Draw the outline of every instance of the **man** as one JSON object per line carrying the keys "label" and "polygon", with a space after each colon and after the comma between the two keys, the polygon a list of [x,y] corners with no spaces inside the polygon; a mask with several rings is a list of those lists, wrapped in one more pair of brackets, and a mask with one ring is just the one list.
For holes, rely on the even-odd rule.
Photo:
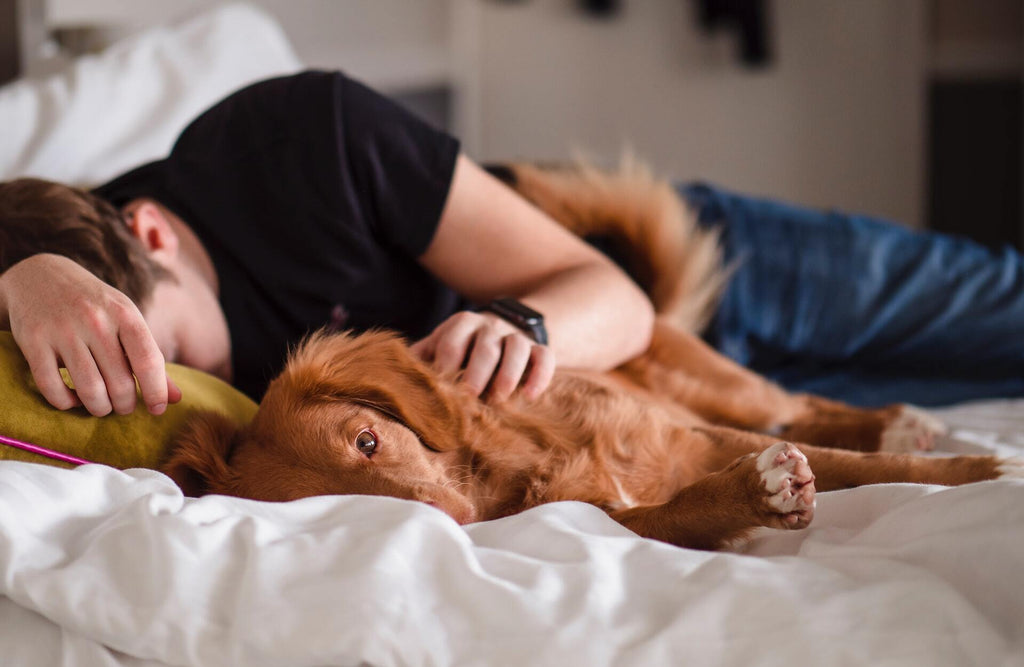
{"label": "man", "polygon": [[[93,414],[130,411],[135,405],[134,374],[150,412],[159,413],[180,394],[167,380],[162,361],[177,361],[217,374],[257,398],[282,364],[287,348],[318,327],[393,328],[409,337],[416,352],[445,371],[465,366],[464,380],[475,391],[503,399],[518,389],[531,398],[546,388],[556,365],[609,369],[641,351],[649,340],[654,314],[645,296],[616,267],[458,154],[457,141],[424,125],[389,101],[338,73],[309,72],[255,84],[221,102],[188,126],[167,158],[141,167],[97,189],[98,200],[63,187],[64,211],[31,216],[47,197],[38,193],[12,205],[11,184],[0,186],[0,227],[28,216],[20,228],[27,252],[0,258],[0,322],[13,332],[47,401],[65,409],[81,403]],[[724,354],[793,390],[811,392],[862,405],[909,402],[932,405],[992,396],[1024,396],[1024,257],[1009,249],[997,254],[966,240],[914,232],[867,218],[805,209],[697,184],[679,188],[705,224],[720,225],[726,258],[735,268],[707,337]],[[131,245],[152,264],[152,291],[135,295],[112,279],[102,283],[98,269],[37,231],[61,216],[129,229]],[[508,295],[545,317],[550,345],[493,312],[466,309]],[[57,372],[66,365],[77,390],[67,390]]]}
{"label": "man", "polygon": [[[339,73],[309,72],[262,82],[234,94],[198,118],[183,133],[167,159],[143,166],[96,191],[118,208],[103,212],[104,202],[64,187],[48,195],[63,200],[63,216],[82,215],[130,230],[131,240],[154,265],[151,291],[131,299],[38,236],[32,241],[36,254],[0,266],[0,323],[9,327],[26,356],[41,392],[56,407],[66,409],[81,403],[93,414],[126,413],[135,407],[134,375],[148,409],[157,415],[181,396],[163,372],[163,361],[175,361],[219,375],[257,398],[283,361],[287,349],[310,331],[327,324],[358,328],[389,326],[418,341],[413,348],[444,371],[465,365],[464,382],[478,394],[486,389],[499,401],[518,389],[531,398],[545,389],[557,364],[611,369],[646,348],[653,322],[653,309],[643,294],[617,267],[504,187],[462,155],[455,140],[430,128],[384,98]],[[546,346],[516,324],[494,313],[465,310],[470,303],[483,304],[506,295],[543,314],[550,341]],[[36,205],[10,205],[13,182],[0,189],[0,221],[8,221]],[[60,379],[58,368],[65,365],[76,387],[72,393]]]}

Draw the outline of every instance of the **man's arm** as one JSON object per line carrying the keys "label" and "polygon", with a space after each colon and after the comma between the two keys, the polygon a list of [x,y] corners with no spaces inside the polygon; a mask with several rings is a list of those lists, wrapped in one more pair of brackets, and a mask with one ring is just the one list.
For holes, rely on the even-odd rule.
{"label": "man's arm", "polygon": [[549,334],[549,351],[538,350],[522,332],[490,313],[460,313],[440,325],[437,330],[413,348],[445,370],[456,370],[470,353],[464,378],[479,393],[492,381],[492,393],[504,398],[523,380],[524,391],[531,397],[546,388],[557,357],[558,365],[603,370],[612,368],[643,351],[649,343],[654,317],[653,307],[641,290],[608,259],[571,234],[464,156],[459,157],[447,202],[436,233],[419,262],[444,282],[470,299],[482,303],[501,296],[513,296],[544,315]]}
{"label": "man's arm", "polygon": [[[26,359],[39,390],[50,403],[61,410],[84,405],[89,412],[98,416],[110,413],[127,414],[134,410],[136,402],[136,377],[144,401],[152,414],[162,414],[168,404],[180,400],[181,392],[166,375],[163,357],[138,309],[129,298],[68,258],[52,254],[32,255],[12,266],[0,276],[0,328],[10,330]],[[67,369],[75,386],[75,392],[66,387],[58,369],[63,366]]]}

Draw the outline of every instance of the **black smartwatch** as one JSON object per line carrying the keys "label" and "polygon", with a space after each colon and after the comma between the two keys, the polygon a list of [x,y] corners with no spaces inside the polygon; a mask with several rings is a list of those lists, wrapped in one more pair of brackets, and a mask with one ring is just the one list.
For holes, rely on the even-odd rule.
{"label": "black smartwatch", "polygon": [[493,313],[511,323],[531,336],[535,342],[541,345],[547,345],[548,338],[543,316],[538,312],[512,298],[501,297],[483,306],[482,310]]}

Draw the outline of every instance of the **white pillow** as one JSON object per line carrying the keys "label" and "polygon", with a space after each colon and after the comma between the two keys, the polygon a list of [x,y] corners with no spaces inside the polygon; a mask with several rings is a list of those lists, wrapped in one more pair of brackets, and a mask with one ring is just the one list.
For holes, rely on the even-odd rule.
{"label": "white pillow", "polygon": [[166,155],[180,131],[200,112],[235,89],[253,81],[298,70],[302,67],[280,27],[267,13],[247,5],[229,5],[210,11],[180,24],[150,30],[115,44],[98,55],[81,57],[60,73],[40,80],[20,80],[0,88],[0,181],[22,176],[34,176],[81,185],[96,185],[140,164]]}

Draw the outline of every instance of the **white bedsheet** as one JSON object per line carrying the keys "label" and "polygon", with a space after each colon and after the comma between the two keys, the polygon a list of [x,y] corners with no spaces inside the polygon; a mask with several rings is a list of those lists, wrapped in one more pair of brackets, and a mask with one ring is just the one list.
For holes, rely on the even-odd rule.
{"label": "white bedsheet", "polygon": [[[740,554],[684,550],[636,537],[590,506],[573,502],[547,505],[508,519],[462,527],[426,505],[387,498],[351,497],[315,498],[288,504],[266,504],[222,497],[186,499],[159,473],[88,466],[71,471],[7,461],[0,468],[0,663],[4,665],[400,665],[1022,665],[1024,657],[1024,481],[997,481],[952,488],[888,484],[820,495],[814,525],[801,532],[764,531]],[[1018,453],[1024,445],[1024,400],[962,407],[944,415],[964,427],[947,448],[994,448]]]}

